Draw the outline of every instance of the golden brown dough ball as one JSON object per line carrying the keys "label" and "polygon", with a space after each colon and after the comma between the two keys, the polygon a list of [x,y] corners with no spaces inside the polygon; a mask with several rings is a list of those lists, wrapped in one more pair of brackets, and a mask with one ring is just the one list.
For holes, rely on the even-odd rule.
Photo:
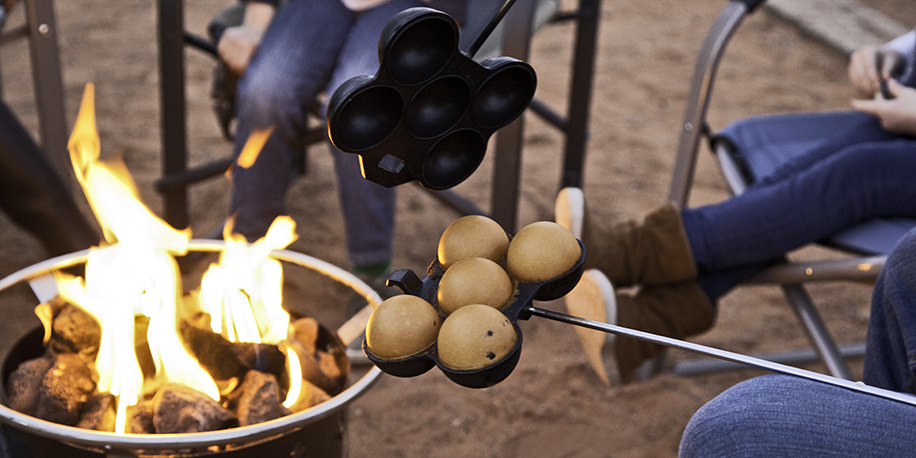
{"label": "golden brown dough ball", "polygon": [[438,356],[443,365],[454,370],[477,370],[493,365],[508,355],[514,348],[518,339],[517,333],[513,325],[503,313],[489,306],[478,304],[472,304],[460,308],[447,317],[440,330],[437,342]]}
{"label": "golden brown dough ball", "polygon": [[557,277],[571,269],[578,261],[581,256],[581,248],[576,238],[570,231],[556,223],[548,221],[542,221],[529,224],[520,230],[511,241],[508,248],[506,261],[508,273],[519,281],[528,282],[540,282],[549,280]]}
{"label": "golden brown dough ball", "polygon": [[496,222],[488,217],[477,215],[469,215],[456,220],[447,227],[440,238],[438,249],[438,260],[443,267],[447,269],[459,260],[470,257],[482,257],[498,262],[505,256],[509,243],[509,239],[504,229]]}
{"label": "golden brown dough ball", "polygon": [[378,358],[387,359],[395,359],[407,357],[418,353],[429,347],[436,339],[441,323],[441,319],[434,307],[425,300],[419,297],[407,294],[394,296],[382,302],[373,312],[367,324],[366,337],[366,342],[370,352]]}
{"label": "golden brown dough ball", "polygon": [[439,283],[437,297],[439,310],[447,316],[462,306],[473,304],[483,304],[499,309],[507,303],[514,293],[514,286],[508,274],[495,262],[485,258],[474,257],[460,260],[450,267],[442,277]]}

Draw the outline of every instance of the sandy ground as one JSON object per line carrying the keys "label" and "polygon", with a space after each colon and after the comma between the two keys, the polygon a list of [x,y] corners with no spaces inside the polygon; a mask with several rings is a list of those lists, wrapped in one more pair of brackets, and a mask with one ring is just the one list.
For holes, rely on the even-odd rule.
{"label": "sandy ground", "polygon": [[[494,387],[475,391],[451,383],[437,369],[410,380],[384,376],[350,407],[346,439],[350,456],[433,457],[475,456],[524,457],[648,457],[675,456],[682,431],[694,411],[726,388],[761,372],[749,370],[687,378],[664,374],[642,384],[605,388],[587,366],[571,326],[535,319],[521,324],[526,341],[519,365],[508,379]],[[693,62],[707,30],[724,2],[717,0],[661,0],[646,2],[604,1],[584,189],[589,200],[600,207],[596,213],[612,218],[638,217],[666,199]],[[96,84],[98,122],[104,156],[123,155],[147,205],[161,212],[161,198],[152,187],[161,170],[155,2],[85,0],[56,3],[69,125],[73,124],[84,84]],[[844,109],[850,94],[845,83],[845,58],[763,11],[746,19],[722,61],[708,122],[715,129],[747,115],[790,111]],[[695,341],[745,354],[805,346],[805,337],[777,287],[741,287],[721,300],[717,327]],[[291,248],[347,268],[331,158],[321,146],[309,156],[310,174],[297,181],[289,195],[289,212],[299,223],[299,237]],[[562,137],[533,116],[527,116],[519,224],[552,218],[553,199],[558,188]],[[395,266],[422,272],[434,257],[439,234],[458,215],[410,184],[399,189]],[[208,97],[213,60],[197,51],[187,51],[189,149],[193,164],[227,155],[231,150],[219,133]],[[544,30],[535,37],[530,62],[539,74],[538,98],[563,108],[573,28],[562,24]],[[864,339],[870,286],[830,283],[811,287],[829,326],[842,343]],[[19,41],[0,50],[4,98],[34,133],[37,129],[26,45]],[[316,315],[331,328],[341,324],[345,289],[294,270],[289,285],[300,298],[294,308]],[[194,188],[190,195],[192,232],[200,238],[226,217],[228,181],[220,177]],[[38,243],[0,214],[0,277],[44,259]],[[3,350],[35,322],[22,290],[5,302],[0,341]],[[691,205],[716,202],[729,196],[709,154],[703,153],[699,161]],[[488,206],[492,154],[475,175],[455,189],[484,208]],[[202,35],[208,18],[228,0],[186,1],[187,29]],[[807,248],[791,256],[810,258],[837,256],[824,248]],[[672,351],[669,365],[694,356]],[[11,25],[24,21],[21,6],[10,19]],[[561,301],[539,304],[560,311]]]}

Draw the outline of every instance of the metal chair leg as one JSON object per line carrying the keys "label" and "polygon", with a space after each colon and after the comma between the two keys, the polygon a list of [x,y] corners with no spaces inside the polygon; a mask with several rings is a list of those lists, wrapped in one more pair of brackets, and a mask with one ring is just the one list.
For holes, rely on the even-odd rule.
{"label": "metal chair leg", "polygon": [[52,0],[26,0],[25,4],[29,33],[29,44],[34,82],[35,99],[39,115],[39,124],[41,145],[49,160],[64,182],[68,182],[72,174],[72,167],[67,148],[69,131],[65,119],[64,98],[57,35],[58,31],[56,25]]}

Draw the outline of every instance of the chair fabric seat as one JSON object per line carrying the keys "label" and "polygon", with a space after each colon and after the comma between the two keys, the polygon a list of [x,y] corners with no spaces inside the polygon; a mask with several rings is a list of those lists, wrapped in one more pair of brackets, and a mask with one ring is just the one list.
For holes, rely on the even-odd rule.
{"label": "chair fabric seat", "polygon": [[[819,146],[837,132],[843,132],[861,123],[862,113],[839,111],[833,112],[795,113],[758,116],[741,119],[723,128],[713,140],[717,154],[728,154],[730,159],[741,173],[743,179],[749,184],[772,173],[777,167],[806,152]],[[881,255],[888,254],[900,238],[909,230],[916,226],[916,219],[904,218],[878,218],[845,230],[827,240],[821,241],[821,244],[864,255]]]}

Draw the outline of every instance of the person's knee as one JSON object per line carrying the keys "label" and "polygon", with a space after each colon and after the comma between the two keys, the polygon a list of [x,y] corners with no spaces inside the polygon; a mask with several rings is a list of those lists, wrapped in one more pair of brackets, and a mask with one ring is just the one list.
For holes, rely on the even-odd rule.
{"label": "person's knee", "polygon": [[912,229],[905,234],[898,242],[888,257],[885,265],[885,269],[897,271],[916,271],[916,229]]}
{"label": "person's knee", "polygon": [[236,113],[239,118],[246,118],[254,125],[266,125],[280,126],[291,121],[295,123],[297,118],[305,116],[308,104],[298,99],[292,89],[291,82],[286,80],[274,72],[251,66],[246,72],[244,77],[240,79],[236,96]]}
{"label": "person's knee", "polygon": [[792,380],[788,377],[776,376],[762,376],[739,383],[707,403],[696,412],[686,427],[680,444],[679,457],[686,458],[693,457],[726,456],[754,456],[758,452],[767,457],[767,450],[773,451],[774,445],[766,442],[779,439],[773,434],[768,434],[768,427],[783,421],[778,408],[774,408],[768,394],[784,392],[783,386]]}

